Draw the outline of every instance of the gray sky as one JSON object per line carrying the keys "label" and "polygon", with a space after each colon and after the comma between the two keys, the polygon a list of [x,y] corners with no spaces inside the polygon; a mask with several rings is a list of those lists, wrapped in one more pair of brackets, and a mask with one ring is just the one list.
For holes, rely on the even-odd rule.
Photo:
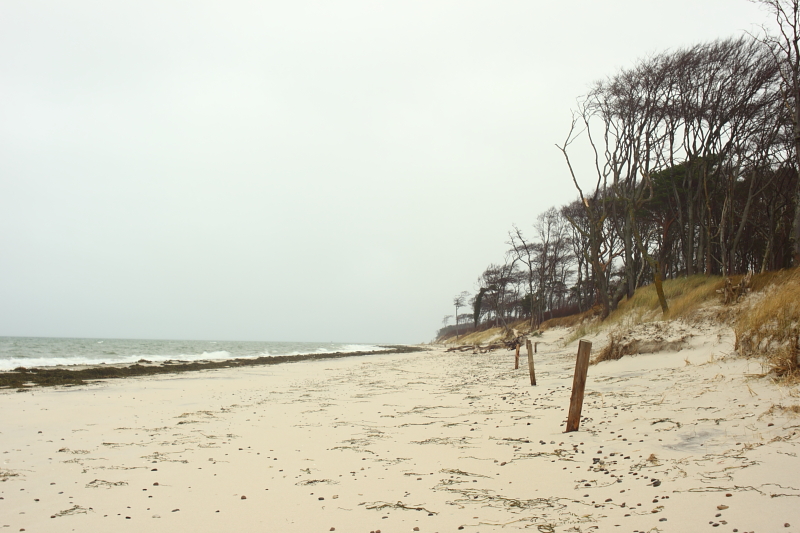
{"label": "gray sky", "polygon": [[140,1],[136,2],[4,0],[0,3],[0,335],[374,342],[430,341],[457,292],[474,289],[474,281],[489,263],[501,260],[511,223],[528,229],[540,211],[572,201],[575,194],[556,144],[565,138],[576,99],[594,81],[651,53],[720,37],[736,36],[768,20],[766,14],[747,0],[499,1]]}

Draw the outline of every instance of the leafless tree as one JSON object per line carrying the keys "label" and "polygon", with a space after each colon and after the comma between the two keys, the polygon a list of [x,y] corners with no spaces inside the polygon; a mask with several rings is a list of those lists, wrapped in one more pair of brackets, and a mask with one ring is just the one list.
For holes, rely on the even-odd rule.
{"label": "leafless tree", "polygon": [[459,337],[459,327],[461,315],[458,314],[459,308],[464,307],[469,296],[469,294],[467,291],[463,291],[454,297],[453,304],[455,308],[456,328],[456,341]]}
{"label": "leafless tree", "polygon": [[[760,5],[765,6],[773,17],[777,31],[777,35],[773,35],[765,28],[761,40],[768,45],[774,52],[774,56],[777,61],[782,82],[782,91],[783,101],[790,115],[796,170],[800,171],[800,0],[753,0]],[[800,180],[795,187],[794,199],[795,209],[792,228],[794,265],[800,265]]]}
{"label": "leafless tree", "polygon": [[[592,275],[598,299],[602,307],[601,318],[606,318],[611,310],[608,288],[608,269],[611,263],[602,261],[602,251],[604,244],[604,227],[608,214],[608,203],[606,193],[608,189],[608,169],[603,167],[600,161],[600,155],[591,133],[590,121],[592,111],[585,101],[574,116],[567,137],[562,145],[557,145],[565,159],[571,179],[578,192],[586,219],[586,224],[580,224],[567,216],[574,229],[581,233],[587,239],[589,246],[585,254],[586,261],[592,266]],[[578,181],[568,150],[582,131],[586,132],[588,143],[594,155],[595,186],[591,195],[585,194]],[[582,126],[584,130],[578,130]]]}
{"label": "leafless tree", "polygon": [[527,241],[522,232],[515,224],[510,232],[509,230],[510,245],[519,262],[523,264],[526,268],[526,278],[528,289],[528,303],[532,330],[536,328],[538,324],[537,320],[538,316],[535,307],[535,299],[534,299],[536,280],[536,265],[537,255],[535,243]]}

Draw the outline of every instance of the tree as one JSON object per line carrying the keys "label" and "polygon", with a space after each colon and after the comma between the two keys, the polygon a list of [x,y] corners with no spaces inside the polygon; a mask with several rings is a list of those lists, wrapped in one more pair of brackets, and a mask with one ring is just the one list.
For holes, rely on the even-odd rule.
{"label": "tree", "polygon": [[458,313],[458,309],[465,306],[469,294],[467,291],[463,291],[454,297],[453,302],[455,308],[456,326],[456,341],[459,337],[459,331],[458,327],[460,322],[460,316]]}
{"label": "tree", "polygon": [[[755,0],[755,2],[766,7],[773,16],[778,29],[778,35],[772,35],[765,29],[762,41],[773,48],[775,57],[778,62],[782,86],[782,93],[784,104],[790,113],[793,137],[792,135],[796,170],[800,172],[800,0]],[[794,265],[800,265],[800,181],[797,182],[794,197],[795,209],[792,227]]]}
{"label": "tree", "polygon": [[480,287],[476,295],[472,298],[473,316],[473,321],[476,331],[480,323],[480,318],[483,311],[482,307],[484,294],[490,289],[487,287]]}
{"label": "tree", "polygon": [[[567,217],[572,226],[588,240],[589,246],[586,252],[586,260],[592,267],[592,275],[599,300],[602,306],[601,319],[605,319],[611,312],[608,290],[608,279],[606,270],[610,263],[602,264],[601,259],[601,252],[603,245],[603,229],[608,213],[608,205],[606,194],[608,183],[608,174],[600,165],[597,147],[592,137],[589,122],[591,112],[584,104],[573,118],[572,124],[566,139],[562,145],[556,145],[564,157],[573,183],[578,192],[587,222],[585,226]],[[583,123],[590,146],[595,156],[595,164],[596,182],[592,196],[585,195],[579,184],[567,150],[579,134],[576,128],[579,122]]]}
{"label": "tree", "polygon": [[513,230],[509,231],[510,243],[513,251],[516,255],[517,259],[527,267],[528,294],[526,297],[525,304],[529,309],[531,320],[531,330],[536,328],[537,314],[535,308],[536,299],[534,297],[534,285],[536,277],[535,273],[536,253],[536,247],[534,243],[526,241],[520,229],[515,225],[513,225]]}

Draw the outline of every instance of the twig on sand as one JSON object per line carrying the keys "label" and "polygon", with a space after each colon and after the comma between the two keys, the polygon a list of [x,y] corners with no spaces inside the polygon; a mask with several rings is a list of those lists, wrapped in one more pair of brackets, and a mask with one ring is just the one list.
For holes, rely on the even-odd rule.
{"label": "twig on sand", "polygon": [[367,503],[363,502],[358,505],[364,505],[368,509],[373,510],[381,510],[387,508],[408,510],[423,511],[434,514],[438,514],[437,512],[429,510],[421,506],[413,506],[407,505],[400,501],[393,503],[378,501],[380,502]]}

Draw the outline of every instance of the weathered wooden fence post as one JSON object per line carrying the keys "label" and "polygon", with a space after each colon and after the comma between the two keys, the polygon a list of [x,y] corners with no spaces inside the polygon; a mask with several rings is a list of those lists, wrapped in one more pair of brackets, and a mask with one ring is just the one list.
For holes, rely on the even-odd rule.
{"label": "weathered wooden fence post", "polygon": [[565,432],[570,432],[578,430],[580,423],[581,413],[590,355],[592,344],[590,341],[581,340],[579,344],[575,370],[568,417],[567,424]]}
{"label": "weathered wooden fence post", "polygon": [[516,343],[515,354],[515,365],[514,370],[519,369],[519,365],[520,343],[518,342]]}
{"label": "weathered wooden fence post", "polygon": [[531,384],[532,386],[536,386],[536,379],[535,374],[533,352],[534,354],[535,347],[532,347],[532,342],[528,338],[526,341],[526,347],[527,351],[529,368]]}

